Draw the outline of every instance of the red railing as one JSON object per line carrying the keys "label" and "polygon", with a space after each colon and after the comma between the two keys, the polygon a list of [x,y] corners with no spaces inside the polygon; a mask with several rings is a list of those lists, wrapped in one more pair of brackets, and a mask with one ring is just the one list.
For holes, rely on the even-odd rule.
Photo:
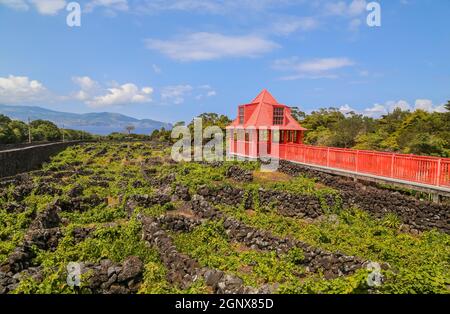
{"label": "red railing", "polygon": [[[450,188],[450,158],[445,158],[410,155],[371,151],[324,147],[313,146],[300,144],[279,144],[278,149],[274,149],[274,144],[272,144],[272,151],[267,153],[273,157],[278,157],[282,159],[350,171],[363,174],[367,174],[436,186]],[[239,153],[240,150],[242,155],[249,155],[251,142],[244,142],[241,147],[245,147],[245,150],[239,149],[238,144],[235,140],[233,145],[230,146],[233,153]],[[266,148],[259,147],[265,152]],[[278,150],[278,154],[273,152]],[[260,155],[259,149],[257,154]]]}

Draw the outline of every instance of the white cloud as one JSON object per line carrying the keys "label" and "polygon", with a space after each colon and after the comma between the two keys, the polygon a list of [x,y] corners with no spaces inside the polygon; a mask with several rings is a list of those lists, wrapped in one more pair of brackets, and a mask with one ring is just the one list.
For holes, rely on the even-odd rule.
{"label": "white cloud", "polygon": [[152,68],[154,72],[154,73],[158,74],[162,73],[162,71],[160,67],[158,67],[155,63],[154,65],[153,63]]}
{"label": "white cloud", "polygon": [[353,0],[350,4],[348,8],[348,14],[351,16],[359,15],[365,12],[366,12],[367,2],[364,0]]}
{"label": "white cloud", "polygon": [[357,19],[352,19],[349,24],[349,30],[354,31],[358,30],[361,25],[362,25],[362,21],[360,19],[356,18]]}
{"label": "white cloud", "polygon": [[381,104],[374,104],[372,107],[368,108],[366,108],[363,112],[363,114],[369,117],[378,117],[382,115],[387,113],[387,110],[385,106]]}
{"label": "white cloud", "polygon": [[354,65],[354,62],[346,58],[326,58],[324,59],[317,59],[305,62],[299,64],[297,68],[301,71],[310,72],[321,72],[338,69],[340,68]]}
{"label": "white cloud", "polygon": [[[222,1],[212,0],[154,0],[150,1],[142,1],[135,7],[139,12],[148,13],[154,13],[160,11],[185,11],[198,13],[219,14],[240,13],[245,12],[245,14],[258,13],[262,11],[267,10],[273,7],[283,7],[292,3],[294,1],[288,0],[226,0]],[[296,0],[297,4],[298,3],[303,1]]]}
{"label": "white cloud", "polygon": [[107,93],[103,95],[97,96],[91,99],[86,101],[89,106],[98,108],[99,107],[103,107],[118,106],[130,104],[135,103],[144,103],[152,101],[151,96],[153,92],[153,88],[149,87],[144,87],[140,89],[133,83],[127,83],[116,87],[107,89]]}
{"label": "white cloud", "polygon": [[291,80],[303,78],[310,78],[314,79],[321,78],[336,78],[339,76],[333,71],[340,69],[352,66],[355,64],[353,61],[347,58],[326,58],[316,59],[305,61],[301,61],[296,57],[286,59],[280,59],[275,61],[273,67],[278,70],[285,71],[293,72],[293,74],[288,76],[283,77],[282,79],[287,80]]}
{"label": "white cloud", "polygon": [[199,94],[195,97],[197,100],[202,100],[200,99],[212,97],[217,95],[217,92],[209,85],[202,85],[197,88],[201,90],[201,93]]}
{"label": "white cloud", "polygon": [[217,95],[216,91],[212,90],[213,91],[208,91],[206,95],[208,97],[216,96]]}
{"label": "white cloud", "polygon": [[445,109],[445,104],[439,105],[434,105],[432,100],[426,99],[418,99],[415,101],[415,105],[414,110],[423,110],[429,112],[441,112],[439,113],[447,112],[446,107]]}
{"label": "white cloud", "polygon": [[347,114],[351,112],[357,112],[357,110],[356,110],[348,105],[349,104],[344,104],[346,105],[340,106],[339,111],[344,114]]}
{"label": "white cloud", "polygon": [[411,110],[411,106],[410,105],[407,101],[403,100],[398,100],[400,101],[390,101],[386,102],[386,108],[391,112],[398,108],[402,110],[403,111]]}
{"label": "white cloud", "polygon": [[229,57],[254,57],[271,51],[279,46],[275,43],[255,35],[239,36],[229,36],[216,33],[200,32],[186,35],[186,36],[171,40],[147,39],[146,44],[147,48],[153,50],[157,51],[173,59],[181,61],[194,61],[211,60]]}
{"label": "white cloud", "polygon": [[72,80],[75,83],[83,90],[91,90],[97,86],[98,84],[96,81],[87,76],[82,76],[84,77],[73,77]]}
{"label": "white cloud", "polygon": [[129,9],[128,1],[126,0],[92,0],[86,4],[85,9],[86,12],[91,12],[96,8],[101,8],[106,9],[106,12],[113,15],[115,11],[128,11]]}
{"label": "white cloud", "polygon": [[388,101],[384,104],[377,103],[372,106],[361,111],[355,110],[348,105],[341,106],[339,110],[344,113],[347,113],[352,110],[360,113],[367,116],[377,118],[390,112],[392,112],[399,107],[403,111],[409,111],[424,110],[428,112],[446,112],[445,105],[434,106],[432,101],[428,99],[416,99],[414,109],[406,100],[392,101]]}
{"label": "white cloud", "polygon": [[415,101],[415,105],[414,110],[422,110],[430,112],[434,111],[433,104],[433,103],[431,100],[427,99],[418,99]]}
{"label": "white cloud", "polygon": [[36,80],[31,80],[25,76],[16,76],[10,75],[7,77],[0,77],[0,102],[5,103],[16,103],[31,102],[41,100],[46,96],[47,90],[42,83]]}
{"label": "white cloud", "polygon": [[[29,7],[27,1],[34,6],[39,13],[45,15],[55,15],[65,8],[69,1],[63,0],[0,0],[0,5],[4,5],[16,10],[27,10]],[[128,0],[91,0],[87,2],[83,8],[83,12],[92,12],[96,8],[103,8],[107,13],[114,16],[116,11],[128,11],[129,9]]]}
{"label": "white cloud", "polygon": [[71,78],[73,82],[80,87],[80,90],[72,94],[72,98],[82,101],[89,106],[94,108],[115,106],[119,106],[136,103],[144,103],[152,101],[151,97],[153,93],[153,88],[145,86],[139,89],[134,83],[128,83],[121,85],[114,82],[110,84],[111,88],[106,88],[98,82],[87,76],[76,76]]}
{"label": "white cloud", "polygon": [[30,0],[30,1],[36,8],[39,13],[45,15],[55,15],[66,6],[66,1],[64,0]]}
{"label": "white cloud", "polygon": [[161,98],[163,102],[170,102],[176,104],[180,104],[184,102],[184,97],[194,89],[191,85],[177,85],[175,86],[168,86],[163,88],[161,92]]}
{"label": "white cloud", "polygon": [[156,0],[154,1],[144,2],[139,6],[139,10],[145,12],[151,12],[168,10],[189,11],[196,11],[212,13],[219,13],[223,12],[224,8],[223,4],[217,2],[205,0],[177,0],[173,1],[161,0]]}
{"label": "white cloud", "polygon": [[73,95],[75,99],[83,101],[87,101],[93,97],[94,94],[100,90],[100,86],[98,82],[94,80],[87,76],[80,77],[76,76],[78,77],[72,77],[72,81],[81,88],[80,89],[80,90]]}
{"label": "white cloud", "polygon": [[359,75],[363,77],[368,77],[370,75],[369,71],[365,70],[361,70],[360,72],[359,70]]}
{"label": "white cloud", "polygon": [[18,10],[28,10],[29,8],[28,4],[23,0],[0,0],[0,5],[4,5],[13,9]]}
{"label": "white cloud", "polygon": [[332,2],[327,2],[324,7],[325,14],[330,15],[346,16],[351,17],[358,16],[366,11],[367,1],[363,0],[354,0],[348,3],[344,1]]}
{"label": "white cloud", "polygon": [[449,111],[447,109],[445,105],[445,104],[443,104],[434,108],[434,112],[444,113]]}
{"label": "white cloud", "polygon": [[333,15],[344,15],[347,9],[347,6],[345,2],[343,1],[339,1],[339,2],[326,3],[325,8],[326,14]]}
{"label": "white cloud", "polygon": [[283,19],[274,23],[272,26],[272,32],[276,34],[286,36],[298,31],[309,31],[315,29],[319,26],[319,21],[313,17],[295,18],[283,17]]}

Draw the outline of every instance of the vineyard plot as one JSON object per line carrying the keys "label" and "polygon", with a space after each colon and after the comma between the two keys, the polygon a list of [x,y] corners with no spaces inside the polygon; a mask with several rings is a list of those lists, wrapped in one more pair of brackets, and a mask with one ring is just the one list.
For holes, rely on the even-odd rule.
{"label": "vineyard plot", "polygon": [[[100,143],[84,144],[68,148],[55,157],[40,170],[17,177],[0,185],[0,293],[281,293],[449,293],[449,246],[448,205],[434,205],[398,195],[371,187],[359,188],[346,181],[310,172],[300,167],[283,163],[279,173],[261,173],[258,162],[175,163],[170,157],[170,148],[161,144],[132,142],[112,144]],[[370,272],[366,267],[371,261],[380,264],[383,280],[380,286],[369,286],[367,279]]]}

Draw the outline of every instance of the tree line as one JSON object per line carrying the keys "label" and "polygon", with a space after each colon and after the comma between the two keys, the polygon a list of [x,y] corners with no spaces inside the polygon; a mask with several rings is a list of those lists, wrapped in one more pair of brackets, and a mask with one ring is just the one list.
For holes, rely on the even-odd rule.
{"label": "tree line", "polygon": [[[410,154],[450,157],[450,100],[446,106],[447,112],[429,112],[421,110],[412,111],[397,109],[378,118],[369,117],[353,112],[345,114],[341,112],[336,108],[323,108],[307,114],[292,107],[292,115],[302,126],[308,129],[305,133],[304,143],[310,145],[382,151]],[[203,113],[197,117],[202,118],[203,128],[210,126],[219,126],[222,130],[233,121],[226,116],[213,113]],[[171,141],[171,130],[154,130],[150,137],[154,140]],[[190,122],[188,126],[192,131],[194,122]],[[174,125],[184,125],[184,122],[179,122]]]}
{"label": "tree line", "polygon": [[373,118],[352,112],[344,114],[335,108],[322,109],[306,114],[294,108],[293,113],[294,117],[307,129],[304,140],[306,144],[366,150],[384,151],[411,154],[450,157],[450,100],[445,106],[447,112],[428,112],[423,110],[409,111],[398,108],[391,112],[378,118]]}
{"label": "tree line", "polygon": [[14,120],[0,113],[0,144],[11,144],[26,143],[31,139],[32,142],[49,142],[66,140],[79,140],[83,139],[88,140],[93,138],[93,135],[87,132],[76,130],[59,128],[57,125],[50,121],[44,120],[36,120],[32,121],[28,124],[18,120]]}
{"label": "tree line", "polygon": [[[400,153],[446,157],[450,157],[450,100],[445,106],[447,112],[429,112],[421,110],[412,111],[397,109],[379,118],[373,118],[352,112],[345,114],[341,112],[336,108],[323,108],[307,114],[296,108],[292,108],[293,117],[303,126],[309,130],[305,132],[304,143],[312,145],[394,152]],[[55,141],[62,140],[62,134],[68,140],[92,139],[93,135],[86,132],[59,128],[52,122],[44,120],[36,120],[29,123],[32,141]],[[21,143],[28,141],[29,132],[27,123],[11,119],[0,114],[0,144]],[[138,140],[146,140],[171,141],[171,130],[163,129],[155,130],[149,135],[132,134],[133,128],[127,127],[125,133],[114,132],[105,138],[112,140],[122,140],[132,138]],[[202,118],[203,128],[210,126],[219,126],[222,130],[233,121],[228,117],[214,113],[203,113],[197,117]],[[193,130],[193,121],[186,125]],[[186,124],[183,122],[177,122],[174,126]]]}

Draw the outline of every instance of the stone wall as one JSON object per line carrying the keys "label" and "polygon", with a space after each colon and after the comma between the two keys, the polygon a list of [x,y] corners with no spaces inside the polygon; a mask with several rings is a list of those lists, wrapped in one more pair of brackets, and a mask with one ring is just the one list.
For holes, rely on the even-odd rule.
{"label": "stone wall", "polygon": [[379,188],[354,181],[346,177],[325,173],[305,166],[286,161],[280,161],[280,171],[293,176],[303,175],[307,177],[314,178],[321,183],[338,190],[342,199],[344,207],[350,207],[355,205],[362,209],[367,211],[377,218],[381,218],[388,213],[395,213],[407,227],[413,231],[423,231],[435,228],[446,233],[450,233],[450,206],[447,204],[437,204],[418,200],[411,196],[404,195],[398,192]]}
{"label": "stone wall", "polygon": [[26,172],[37,169],[52,156],[58,153],[68,147],[79,143],[79,141],[74,141],[70,142],[62,142],[38,145],[30,147],[1,151],[0,152],[0,178],[13,176],[17,174]]}

